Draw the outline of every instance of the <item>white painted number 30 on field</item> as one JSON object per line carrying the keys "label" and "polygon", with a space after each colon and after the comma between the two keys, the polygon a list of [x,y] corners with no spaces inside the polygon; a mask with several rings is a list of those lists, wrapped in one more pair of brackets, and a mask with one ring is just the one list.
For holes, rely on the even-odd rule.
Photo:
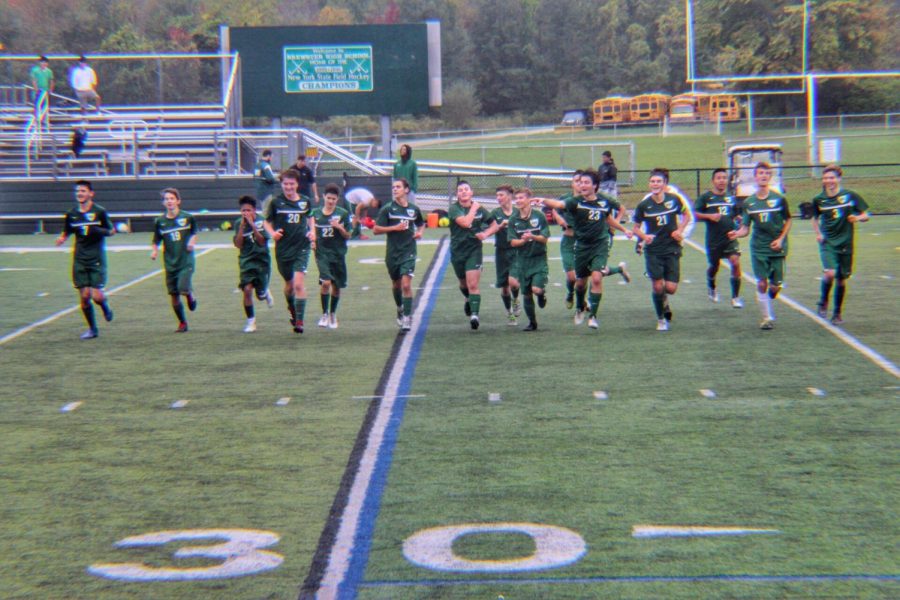
{"label": "white painted number 30 on field", "polygon": [[158,546],[179,541],[212,540],[224,540],[220,544],[182,547],[172,554],[176,558],[205,558],[224,561],[214,566],[192,568],[150,567],[140,563],[111,563],[90,565],[87,570],[91,575],[123,581],[180,581],[230,578],[251,575],[276,568],[283,562],[283,556],[263,549],[275,545],[279,540],[278,534],[265,531],[241,529],[195,529],[187,530],[154,532],[126,538],[117,542],[115,546],[122,549],[139,547]]}

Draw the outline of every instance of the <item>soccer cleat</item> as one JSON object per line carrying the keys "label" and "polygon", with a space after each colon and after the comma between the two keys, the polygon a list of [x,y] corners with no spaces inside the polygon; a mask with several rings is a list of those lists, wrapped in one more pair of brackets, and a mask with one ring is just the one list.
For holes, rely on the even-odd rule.
{"label": "soccer cleat", "polygon": [[507,315],[507,320],[508,318],[507,324],[510,326],[516,326],[517,324],[517,319],[515,315],[511,312],[510,311]]}
{"label": "soccer cleat", "polygon": [[88,329],[80,335],[80,339],[87,340],[97,338],[99,334],[98,330],[94,329]]}
{"label": "soccer cleat", "polygon": [[818,302],[816,306],[817,308],[817,314],[819,317],[824,319],[827,318],[827,305],[819,303]]}
{"label": "soccer cleat", "polygon": [[107,322],[111,322],[114,318],[114,314],[111,308],[107,303],[103,303],[101,306],[104,318]]}
{"label": "soccer cleat", "polygon": [[468,300],[466,300],[464,304],[464,312],[467,317],[470,317],[472,314],[472,312],[470,304]]}
{"label": "soccer cleat", "polygon": [[626,283],[631,283],[631,278],[630,274],[627,270],[625,261],[618,263],[618,266],[621,270],[621,275],[623,279]]}
{"label": "soccer cleat", "polygon": [[398,327],[402,328],[404,315],[403,316],[402,308],[398,307],[397,308],[397,316],[396,320]]}
{"label": "soccer cleat", "polygon": [[189,330],[187,322],[180,322],[176,330],[175,329],[175,333],[181,333],[188,332]]}
{"label": "soccer cleat", "polygon": [[574,297],[572,294],[568,294],[566,297],[565,301],[565,305],[567,309],[572,309],[574,306]]}
{"label": "soccer cleat", "polygon": [[736,297],[732,298],[731,303],[732,307],[736,309],[740,309],[744,307],[744,303],[742,299],[739,297]]}
{"label": "soccer cleat", "polygon": [[247,322],[243,330],[244,333],[251,333],[257,331],[257,326],[255,320],[251,318],[247,320]]}
{"label": "soccer cleat", "polygon": [[710,301],[714,303],[718,303],[720,300],[719,294],[715,288],[709,288],[708,291],[708,297]]}
{"label": "soccer cleat", "polygon": [[293,330],[295,333],[302,334],[304,330],[304,324],[303,320],[298,319],[294,321],[293,326]]}
{"label": "soccer cleat", "polygon": [[198,305],[198,301],[192,294],[187,296],[187,300],[188,308],[191,312],[195,311]]}
{"label": "soccer cleat", "polygon": [[584,311],[578,310],[576,310],[573,321],[575,325],[580,325],[584,322],[585,316]]}
{"label": "soccer cleat", "polygon": [[401,329],[402,332],[407,332],[411,330],[411,316],[404,315],[402,318]]}
{"label": "soccer cleat", "polygon": [[831,324],[836,326],[843,325],[844,321],[839,313],[835,313],[832,317],[831,320]]}
{"label": "soccer cleat", "polygon": [[512,301],[512,309],[514,316],[518,317],[521,313],[521,307],[519,302],[517,299]]}
{"label": "soccer cleat", "polygon": [[265,292],[265,296],[264,298],[268,308],[272,308],[274,304],[274,300],[272,295],[269,289],[268,288]]}
{"label": "soccer cleat", "polygon": [[669,329],[669,322],[665,319],[659,319],[657,323],[656,331],[668,331]]}
{"label": "soccer cleat", "polygon": [[664,311],[663,315],[667,321],[671,322],[673,318],[673,313],[668,302],[668,300],[664,306]]}
{"label": "soccer cleat", "polygon": [[537,323],[532,321],[525,327],[522,331],[528,332],[535,331],[538,329]]}
{"label": "soccer cleat", "polygon": [[588,321],[588,324],[589,328],[594,329],[599,329],[599,322],[597,318],[593,316],[591,316]]}
{"label": "soccer cleat", "polygon": [[774,329],[774,321],[771,319],[763,319],[760,324],[760,329],[763,330],[770,330]]}
{"label": "soccer cleat", "polygon": [[538,307],[542,309],[545,308],[547,303],[546,294],[539,294],[541,295],[537,295],[537,303]]}
{"label": "soccer cleat", "polygon": [[330,329],[337,329],[339,325],[338,322],[336,315],[332,313],[329,318],[328,327]]}
{"label": "soccer cleat", "polygon": [[329,323],[329,315],[325,312],[320,318],[318,321],[318,327],[323,328],[328,327]]}
{"label": "soccer cleat", "polygon": [[478,329],[480,325],[480,321],[478,315],[471,315],[470,320],[470,325],[471,329],[476,330]]}

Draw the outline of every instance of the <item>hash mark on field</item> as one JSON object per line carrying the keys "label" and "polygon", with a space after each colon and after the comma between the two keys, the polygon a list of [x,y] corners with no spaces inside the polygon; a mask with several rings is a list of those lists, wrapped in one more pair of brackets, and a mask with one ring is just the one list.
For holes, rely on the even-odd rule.
{"label": "hash mark on field", "polygon": [[780,534],[780,530],[772,529],[757,529],[737,527],[684,526],[642,525],[635,525],[632,529],[632,537],[637,538],[682,537],[738,536],[760,534]]}
{"label": "hash mark on field", "polygon": [[67,404],[60,408],[60,412],[65,413],[73,412],[79,408],[83,403],[82,401],[76,401]]}
{"label": "hash mark on field", "polygon": [[711,389],[701,389],[699,390],[701,394],[702,395],[707,398],[716,398],[717,395],[715,391]]}
{"label": "hash mark on field", "polygon": [[826,396],[826,392],[824,390],[814,387],[808,387],[807,390],[809,393],[815,396],[822,397]]}
{"label": "hash mark on field", "polygon": [[171,410],[172,409],[179,409],[184,407],[190,402],[187,400],[178,400],[174,402],[170,405]]}
{"label": "hash mark on field", "polygon": [[608,394],[606,391],[598,390],[599,391],[594,391],[593,394],[594,399],[600,400],[604,400],[608,399]]}
{"label": "hash mark on field", "polygon": [[281,397],[274,403],[278,406],[284,406],[288,405],[291,399],[290,397]]}

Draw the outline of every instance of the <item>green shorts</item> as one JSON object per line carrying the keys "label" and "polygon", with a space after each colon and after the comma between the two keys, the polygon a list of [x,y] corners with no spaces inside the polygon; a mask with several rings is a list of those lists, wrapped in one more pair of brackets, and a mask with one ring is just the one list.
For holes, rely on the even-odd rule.
{"label": "green shorts", "polygon": [[240,271],[240,276],[239,287],[242,289],[248,285],[250,285],[258,291],[263,291],[268,289],[271,272],[271,263],[267,260],[247,262]]}
{"label": "green shorts", "polygon": [[326,281],[332,281],[338,288],[342,289],[347,287],[347,269],[345,257],[332,254],[316,256],[316,262],[319,273],[319,283],[321,284]]}
{"label": "green shorts", "polygon": [[295,273],[306,273],[308,267],[310,255],[310,251],[309,246],[288,257],[283,257],[279,256],[276,249],[276,258],[278,270],[280,274],[285,281],[292,281]]}
{"label": "green shorts", "polygon": [[662,280],[674,283],[678,283],[680,279],[680,261],[681,253],[680,249],[678,251],[661,254],[652,254],[645,252],[645,264],[648,277],[652,280]]}
{"label": "green shorts", "polygon": [[707,246],[707,252],[708,264],[712,266],[717,265],[723,258],[727,258],[734,255],[740,256],[739,244],[737,240],[729,240],[727,243],[712,247]]}
{"label": "green shorts", "polygon": [[78,289],[85,288],[103,289],[107,281],[107,270],[105,260],[102,259],[92,263],[87,263],[79,261],[73,261],[72,270],[73,286]]}
{"label": "green shorts", "polygon": [[560,242],[560,252],[562,264],[564,272],[575,271],[575,240],[574,236],[563,235]]}
{"label": "green shorts", "polygon": [[546,261],[541,264],[529,265],[523,265],[520,273],[520,277],[519,281],[522,288],[527,289],[531,288],[546,289],[549,276]]}
{"label": "green shorts", "polygon": [[853,252],[846,252],[832,246],[825,244],[820,244],[820,257],[825,271],[831,270],[835,272],[835,277],[840,280],[849,278],[852,274]]}
{"label": "green shorts", "polygon": [[767,255],[761,256],[757,254],[751,253],[751,260],[753,272],[757,281],[767,281],[772,285],[779,288],[783,282],[785,266],[785,256],[771,256]]}
{"label": "green shorts", "polygon": [[595,271],[601,271],[607,266],[609,255],[609,248],[606,243],[582,249],[576,249],[575,256],[575,269],[576,277],[580,279],[588,277]]}
{"label": "green shorts", "polygon": [[388,258],[385,262],[389,276],[392,281],[400,280],[404,276],[408,276],[412,277],[414,274],[416,262],[416,254],[412,254],[401,259],[392,259]]}
{"label": "green shorts", "polygon": [[190,264],[178,270],[166,271],[166,281],[167,291],[169,295],[187,294],[192,291],[192,277],[194,270],[194,264]]}
{"label": "green shorts", "polygon": [[495,263],[496,279],[495,284],[497,288],[507,287],[509,279],[515,258],[515,249],[509,248],[500,249],[498,247],[495,252]]}
{"label": "green shorts", "polygon": [[455,274],[458,279],[465,279],[466,272],[475,270],[480,271],[482,267],[482,249],[480,246],[462,254],[451,255],[451,261]]}

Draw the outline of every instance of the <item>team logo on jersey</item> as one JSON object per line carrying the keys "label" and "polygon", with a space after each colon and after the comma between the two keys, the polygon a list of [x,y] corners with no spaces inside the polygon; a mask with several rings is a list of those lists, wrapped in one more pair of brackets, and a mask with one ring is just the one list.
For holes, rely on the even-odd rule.
{"label": "team logo on jersey", "polygon": [[307,210],[307,202],[303,201],[305,202],[299,202],[298,207],[301,211],[303,211]]}
{"label": "team logo on jersey", "polygon": [[778,202],[778,200],[777,199],[773,199],[771,200],[767,200],[766,203],[770,208],[773,208],[777,206]]}
{"label": "team logo on jersey", "polygon": [[532,218],[529,222],[532,227],[537,227],[539,222],[540,221],[536,218]]}
{"label": "team logo on jersey", "polygon": [[85,219],[88,221],[93,221],[95,217],[94,213],[90,213],[90,212],[85,214]]}
{"label": "team logo on jersey", "polygon": [[413,217],[415,213],[414,209],[407,209],[407,214],[409,217]]}
{"label": "team logo on jersey", "polygon": [[669,209],[673,208],[674,204],[674,201],[669,200],[664,202],[664,206],[668,209]]}
{"label": "team logo on jersey", "polygon": [[176,221],[177,225],[180,226],[185,226],[187,222],[187,219],[185,218],[178,218]]}

